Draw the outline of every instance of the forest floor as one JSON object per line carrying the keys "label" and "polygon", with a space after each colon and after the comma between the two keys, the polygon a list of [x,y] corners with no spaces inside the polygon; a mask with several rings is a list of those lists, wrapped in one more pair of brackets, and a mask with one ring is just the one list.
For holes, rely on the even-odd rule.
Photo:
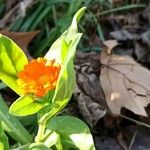
{"label": "forest floor", "polygon": [[[84,33],[89,37],[84,39],[83,37],[81,49],[79,47],[76,55],[75,64],[77,83],[75,91],[69,104],[61,113],[75,116],[83,120],[90,128],[94,139],[95,145],[97,150],[150,150],[150,118],[149,120],[150,110],[150,66],[150,6],[148,6],[143,8],[123,13],[107,15],[108,16],[97,17],[96,26],[97,28],[88,22],[82,26],[86,29]],[[24,35],[19,35],[5,30],[10,23],[5,14],[0,21],[1,32],[10,37],[20,44],[26,52],[29,57],[31,57],[29,53],[33,53],[27,51],[28,44],[32,50],[35,44],[31,42],[35,35],[39,33],[37,29],[28,35],[25,32],[25,38],[22,38]],[[5,99],[10,103],[16,99],[17,95],[8,88],[2,88],[0,91]],[[12,15],[12,23],[14,20],[14,15]],[[113,55],[117,55],[114,59]],[[91,9],[96,9],[95,6]],[[87,47],[84,49],[84,44]],[[113,91],[115,95],[112,95]]]}

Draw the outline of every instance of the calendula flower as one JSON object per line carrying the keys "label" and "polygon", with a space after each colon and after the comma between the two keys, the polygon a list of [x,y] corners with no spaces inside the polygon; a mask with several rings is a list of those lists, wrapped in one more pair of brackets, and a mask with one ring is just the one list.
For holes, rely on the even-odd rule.
{"label": "calendula flower", "polygon": [[39,58],[33,60],[26,65],[25,64],[24,70],[20,71],[18,75],[19,79],[18,78],[18,83],[21,88],[23,93],[26,94],[33,94],[34,96],[39,97],[43,96],[48,93],[48,91],[53,89],[57,86],[56,85],[60,71],[61,67],[55,60],[47,60],[43,58]]}

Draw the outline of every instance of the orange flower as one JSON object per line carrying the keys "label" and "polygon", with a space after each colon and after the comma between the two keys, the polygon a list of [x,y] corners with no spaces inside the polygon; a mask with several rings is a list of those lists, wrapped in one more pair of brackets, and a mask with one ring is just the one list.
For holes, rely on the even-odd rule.
{"label": "orange flower", "polygon": [[33,94],[38,97],[44,96],[50,90],[54,89],[56,86],[57,81],[61,67],[55,60],[51,60],[49,61],[43,58],[38,58],[37,60],[33,60],[26,65],[25,66],[23,71],[19,72],[18,77],[19,77],[18,82],[18,83],[22,90],[24,94]]}

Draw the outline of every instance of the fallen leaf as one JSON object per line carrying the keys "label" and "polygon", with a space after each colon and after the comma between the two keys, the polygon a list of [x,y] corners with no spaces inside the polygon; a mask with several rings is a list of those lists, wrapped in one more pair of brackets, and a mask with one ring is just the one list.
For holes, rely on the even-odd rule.
{"label": "fallen leaf", "polygon": [[103,43],[107,48],[107,53],[110,54],[111,54],[112,49],[119,44],[117,42],[116,40],[106,40],[108,41],[104,41]]}
{"label": "fallen leaf", "polygon": [[141,34],[140,38],[141,38],[142,43],[146,45],[150,48],[150,30],[146,31],[142,34]]}
{"label": "fallen leaf", "polygon": [[84,119],[92,128],[95,127],[98,122],[101,118],[105,116],[106,112],[105,101],[101,86],[100,85],[99,79],[96,75],[97,71],[96,68],[100,69],[99,56],[97,53],[88,53],[78,52],[76,58],[75,68],[77,73],[77,84],[76,88],[74,92],[74,97],[77,101],[80,113]]}
{"label": "fallen leaf", "polygon": [[117,136],[118,143],[119,143],[121,147],[125,150],[128,150],[128,147],[124,139],[123,134],[122,132],[119,132]]}
{"label": "fallen leaf", "polygon": [[127,56],[108,55],[108,54],[104,49],[101,54],[101,64],[103,64],[103,69],[102,67],[101,72],[100,79],[103,90],[105,94],[106,100],[109,107],[113,114],[115,114],[119,115],[120,113],[121,108],[124,107],[130,110],[139,115],[146,116],[147,116],[147,114],[145,108],[150,102],[150,71],[133,60],[131,57]]}
{"label": "fallen leaf", "polygon": [[138,34],[137,34],[133,32],[133,33],[126,30],[116,30],[118,31],[114,31],[109,34],[115,39],[119,41],[135,40],[139,39],[138,38]]}
{"label": "fallen leaf", "polygon": [[0,33],[4,35],[9,37],[10,38],[15,42],[16,42],[19,47],[24,51],[28,58],[32,58],[31,57],[27,49],[27,48],[29,44],[32,40],[40,31],[25,32],[12,32],[5,30],[1,31],[0,32]]}
{"label": "fallen leaf", "polygon": [[8,10],[14,6],[17,2],[17,0],[13,0],[9,1],[11,0],[6,0],[6,10]]}
{"label": "fallen leaf", "polygon": [[143,20],[144,18],[144,23],[145,21],[148,26],[148,30],[149,29],[150,21],[150,5],[147,5],[149,6],[145,9],[144,10],[142,14],[143,19],[142,17]]}

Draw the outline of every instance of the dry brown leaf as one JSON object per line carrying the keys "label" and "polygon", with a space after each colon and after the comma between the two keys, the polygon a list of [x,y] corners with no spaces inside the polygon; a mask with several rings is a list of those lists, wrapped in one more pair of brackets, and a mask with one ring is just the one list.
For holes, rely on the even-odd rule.
{"label": "dry brown leaf", "polygon": [[147,116],[147,114],[145,110],[145,108],[150,102],[150,71],[133,60],[131,57],[127,56],[123,56],[111,55],[113,56],[108,55],[106,51],[103,51],[101,55],[101,62],[104,66],[101,70],[100,80],[101,82],[102,87],[104,91],[107,103],[112,112],[113,113],[118,115],[119,114],[122,107],[124,107],[132,111],[137,114],[145,116]]}
{"label": "dry brown leaf", "polygon": [[27,48],[29,44],[32,40],[39,32],[40,31],[25,32],[12,32],[5,30],[1,31],[0,32],[0,33],[4,35],[9,37],[10,38],[15,42],[16,42],[19,47],[24,51],[29,58],[31,57],[29,54],[28,50],[27,49]]}
{"label": "dry brown leaf", "polygon": [[103,43],[107,48],[107,53],[110,54],[111,54],[112,49],[119,44],[117,42],[116,40],[106,40],[108,41],[104,41]]}
{"label": "dry brown leaf", "polygon": [[13,0],[9,1],[11,0],[6,0],[6,11],[13,7],[18,1],[17,0]]}
{"label": "dry brown leaf", "polygon": [[96,76],[97,71],[100,67],[99,59],[99,55],[96,53],[91,53],[77,52],[75,66],[76,71],[77,75],[77,83],[76,88],[74,92],[74,97],[77,101],[80,113],[84,119],[92,128],[95,127],[98,122],[101,118],[105,116],[106,112],[105,102],[104,95],[101,91],[102,91],[102,88],[101,88],[98,76]]}

